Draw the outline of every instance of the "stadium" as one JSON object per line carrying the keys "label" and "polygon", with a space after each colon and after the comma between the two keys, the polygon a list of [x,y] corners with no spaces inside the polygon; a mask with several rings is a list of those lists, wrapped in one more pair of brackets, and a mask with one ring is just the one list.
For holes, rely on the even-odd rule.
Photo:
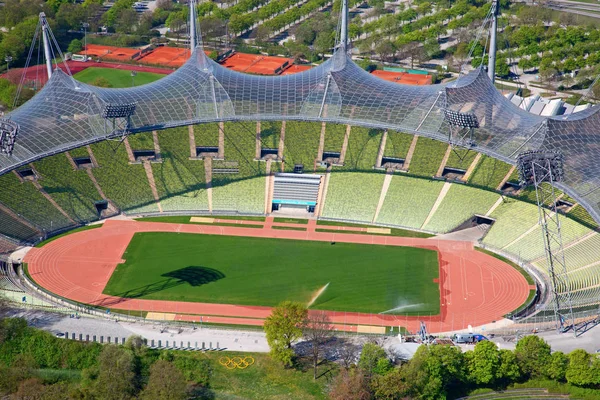
{"label": "stadium", "polygon": [[[5,270],[14,272],[14,263],[28,284],[79,309],[138,315],[142,318],[241,325],[262,325],[272,307],[285,300],[299,301],[328,312],[336,329],[381,334],[399,327],[415,333],[424,322],[429,332],[444,333],[474,328],[511,329],[574,327],[598,316],[600,254],[597,155],[597,107],[560,117],[539,117],[519,108],[500,94],[482,67],[445,85],[407,86],[382,80],[357,67],[348,53],[347,7],[344,3],[339,43],[332,57],[317,67],[291,75],[273,77],[251,75],[229,70],[206,57],[199,33],[192,35],[192,55],[178,70],[155,82],[128,89],[105,89],[78,82],[65,70],[48,62],[49,81],[32,99],[2,119],[0,166],[0,242]],[[526,187],[523,155],[560,155],[560,170],[543,179]],[[49,56],[51,34],[42,17],[41,25]]]}

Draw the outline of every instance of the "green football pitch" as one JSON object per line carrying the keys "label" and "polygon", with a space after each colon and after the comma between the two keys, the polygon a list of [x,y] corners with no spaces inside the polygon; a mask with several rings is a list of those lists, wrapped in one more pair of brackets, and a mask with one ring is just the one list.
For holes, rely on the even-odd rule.
{"label": "green football pitch", "polygon": [[90,67],[85,69],[74,75],[74,78],[83,83],[93,84],[99,78],[103,78],[114,88],[121,88],[132,87],[132,85],[139,86],[145,84],[150,83],[162,78],[167,75],[145,72],[137,72],[137,74],[132,80],[131,71],[111,68]]}
{"label": "green football pitch", "polygon": [[420,248],[294,240],[169,233],[136,233],[123,256],[126,262],[117,266],[104,291],[105,294],[131,298],[249,305],[273,306],[285,300],[299,301],[308,304],[316,297],[310,308],[330,310],[411,315],[439,314],[439,284],[433,281],[439,276],[437,252]]}

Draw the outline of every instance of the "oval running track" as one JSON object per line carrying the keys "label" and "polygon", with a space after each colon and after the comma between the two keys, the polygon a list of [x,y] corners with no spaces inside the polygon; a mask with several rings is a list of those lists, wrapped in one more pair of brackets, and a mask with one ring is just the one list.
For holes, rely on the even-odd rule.
{"label": "oval running track", "polygon": [[446,332],[463,329],[469,326],[480,326],[501,320],[504,315],[516,309],[526,301],[531,287],[520,273],[509,265],[495,258],[475,250],[472,243],[440,240],[361,234],[315,232],[316,222],[311,220],[306,231],[281,230],[271,229],[272,223],[267,222],[264,228],[108,220],[102,227],[71,234],[53,241],[40,248],[34,248],[24,257],[30,275],[38,285],[59,296],[83,303],[121,310],[144,311],[176,314],[175,319],[198,321],[202,315],[205,322],[258,325],[270,314],[270,307],[119,298],[102,294],[103,290],[116,266],[125,261],[121,258],[135,232],[177,232],[218,235],[263,237],[302,240],[332,241],[364,244],[408,246],[426,248],[438,251],[440,270],[440,314],[415,317],[392,315],[343,312],[328,312],[336,329],[356,330],[356,325],[385,326],[402,326],[413,332],[418,331],[420,321],[424,321],[429,332]]}

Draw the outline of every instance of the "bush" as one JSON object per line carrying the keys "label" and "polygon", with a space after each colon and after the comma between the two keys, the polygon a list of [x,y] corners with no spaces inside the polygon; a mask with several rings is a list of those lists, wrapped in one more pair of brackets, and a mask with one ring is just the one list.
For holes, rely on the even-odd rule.
{"label": "bush", "polygon": [[204,387],[208,387],[210,383],[210,379],[212,375],[212,366],[210,361],[205,359],[199,359],[195,357],[187,356],[178,356],[175,357],[174,364],[183,374],[185,380]]}

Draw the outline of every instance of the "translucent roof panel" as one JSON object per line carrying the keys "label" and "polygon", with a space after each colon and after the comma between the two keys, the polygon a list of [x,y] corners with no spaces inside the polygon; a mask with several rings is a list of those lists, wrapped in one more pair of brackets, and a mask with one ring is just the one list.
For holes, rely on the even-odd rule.
{"label": "translucent roof panel", "polygon": [[43,89],[24,105],[6,116],[20,125],[19,135],[12,156],[0,155],[0,174],[43,157],[122,134],[116,129],[124,124],[124,120],[111,121],[101,117],[106,105],[136,104],[135,114],[129,120],[129,130],[133,133],[206,122],[245,120],[292,120],[327,121],[408,132],[445,141],[449,139],[449,128],[444,119],[445,110],[474,114],[480,125],[474,132],[475,147],[478,151],[514,164],[519,153],[527,150],[546,149],[562,151],[565,155],[566,178],[559,186],[588,209],[600,223],[600,168],[598,163],[600,146],[598,106],[564,117],[547,117],[535,115],[519,108],[499,93],[481,68],[446,85],[409,86],[382,80],[366,72],[353,62],[345,52],[337,51],[332,58],[319,66],[296,74],[281,76],[258,76],[232,71],[212,61],[199,48],[187,62],[175,72],[153,83],[133,88],[119,89],[98,88],[78,82],[60,70],[56,71]]}

